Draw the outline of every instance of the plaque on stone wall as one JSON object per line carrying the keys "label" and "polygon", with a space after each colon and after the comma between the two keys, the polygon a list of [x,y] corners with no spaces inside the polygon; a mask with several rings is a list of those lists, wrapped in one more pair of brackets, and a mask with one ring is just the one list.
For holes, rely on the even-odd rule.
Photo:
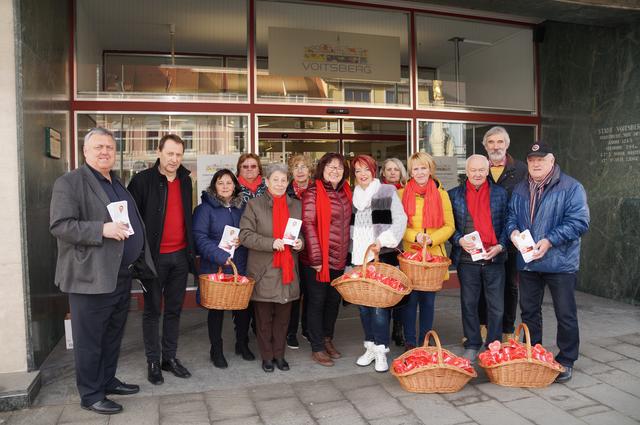
{"label": "plaque on stone wall", "polygon": [[598,128],[595,135],[600,142],[601,149],[600,158],[601,162],[605,164],[614,163],[621,163],[636,162],[640,161],[640,123],[628,123],[617,125]]}
{"label": "plaque on stone wall", "polygon": [[61,158],[61,134],[56,130],[47,126],[45,129],[45,149],[46,155],[52,158],[59,159]]}

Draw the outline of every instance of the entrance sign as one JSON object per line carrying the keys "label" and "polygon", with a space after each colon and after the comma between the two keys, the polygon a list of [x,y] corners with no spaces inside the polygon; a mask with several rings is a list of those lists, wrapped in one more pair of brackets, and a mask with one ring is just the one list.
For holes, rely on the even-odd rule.
{"label": "entrance sign", "polygon": [[400,38],[396,37],[339,32],[286,28],[270,27],[268,44],[269,64],[269,73],[273,75],[317,77],[367,81],[399,82],[401,78],[400,71]]}
{"label": "entrance sign", "polygon": [[232,154],[228,155],[198,155],[197,160],[197,196],[198,204],[201,204],[201,193],[209,187],[213,176],[218,170],[226,168],[230,170],[235,174],[239,154]]}
{"label": "entrance sign", "polygon": [[458,158],[454,156],[434,156],[433,158],[436,163],[436,176],[443,186],[445,190],[449,190],[459,185],[458,170],[457,164]]}

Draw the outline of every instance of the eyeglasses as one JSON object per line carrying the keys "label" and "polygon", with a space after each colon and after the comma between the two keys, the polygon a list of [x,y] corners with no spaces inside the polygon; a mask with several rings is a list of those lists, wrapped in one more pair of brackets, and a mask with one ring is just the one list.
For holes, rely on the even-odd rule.
{"label": "eyeglasses", "polygon": [[325,167],[330,171],[344,171],[344,167],[340,166],[335,166],[329,165]]}
{"label": "eyeglasses", "polygon": [[111,144],[108,144],[104,145],[97,145],[93,146],[93,150],[97,152],[101,152],[104,148],[105,149],[109,152],[115,151],[115,146]]}
{"label": "eyeglasses", "polygon": [[304,170],[308,169],[308,166],[303,164],[299,165],[298,165],[294,167],[294,170]]}
{"label": "eyeglasses", "polygon": [[254,169],[258,168],[258,165],[254,164],[246,165],[248,164],[243,164],[241,167],[241,168],[246,169]]}

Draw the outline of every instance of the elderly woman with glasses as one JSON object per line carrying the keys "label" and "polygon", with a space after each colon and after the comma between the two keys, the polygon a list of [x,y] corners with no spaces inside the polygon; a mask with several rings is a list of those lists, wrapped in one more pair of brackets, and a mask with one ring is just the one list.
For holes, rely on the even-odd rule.
{"label": "elderly woman with glasses", "polygon": [[303,247],[301,235],[290,244],[286,243],[285,232],[290,218],[301,219],[301,205],[299,201],[286,195],[288,169],[284,164],[276,163],[268,166],[266,177],[268,189],[264,196],[252,199],[247,204],[246,209],[240,221],[240,243],[249,250],[247,264],[247,275],[257,280],[251,299],[253,303],[257,326],[257,339],[262,361],[262,367],[265,372],[274,372],[274,366],[283,371],[289,370],[289,365],[284,357],[287,331],[290,316],[291,302],[300,297],[297,261],[297,254]]}
{"label": "elderly woman with glasses", "polygon": [[[290,157],[288,164],[291,180],[287,188],[287,195],[297,200],[301,200],[303,192],[314,182],[311,178],[312,165],[309,157],[301,154],[297,154]],[[301,299],[293,301],[290,320],[287,335],[287,346],[292,349],[299,349],[299,342],[297,338],[298,325],[302,317],[302,334],[306,339],[308,336],[306,322],[306,305],[304,299],[305,287],[305,283],[301,278],[300,283]],[[300,312],[302,303],[302,314]]]}
{"label": "elderly woman with glasses", "polygon": [[309,338],[312,350],[312,359],[322,366],[334,366],[333,360],[340,358],[341,354],[335,347],[333,343],[334,330],[339,308],[340,296],[336,289],[330,285],[331,281],[343,274],[349,249],[349,229],[351,218],[351,191],[346,178],[348,174],[348,165],[344,157],[337,153],[327,153],[320,160],[317,166],[314,184],[309,186],[302,196],[303,212],[303,222],[302,229],[305,236],[306,249],[301,257],[302,267],[302,279],[306,283],[307,322]]}
{"label": "elderly woman with glasses", "polygon": [[241,187],[241,195],[242,199],[245,203],[250,199],[260,196],[266,192],[266,187],[264,178],[262,176],[263,172],[259,157],[253,153],[245,153],[240,156],[237,163],[237,170],[236,175]]}

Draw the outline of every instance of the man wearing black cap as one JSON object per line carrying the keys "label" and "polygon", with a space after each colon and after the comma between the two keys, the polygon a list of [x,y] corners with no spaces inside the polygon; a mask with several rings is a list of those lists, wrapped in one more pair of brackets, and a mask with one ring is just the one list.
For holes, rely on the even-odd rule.
{"label": "man wearing black cap", "polygon": [[518,254],[518,268],[520,272],[520,303],[522,320],[530,329],[532,344],[542,343],[542,314],[541,310],[545,285],[549,287],[557,320],[557,344],[559,351],[555,359],[567,369],[557,377],[556,382],[565,382],[571,379],[573,364],[578,357],[579,343],[579,333],[575,298],[576,274],[579,268],[581,235],[588,230],[590,217],[584,188],[578,181],[560,171],[550,146],[542,142],[535,142],[527,154],[528,178],[515,187],[510,201],[507,222],[507,230],[512,241],[522,252],[525,248],[522,232],[529,230],[535,244],[530,262],[525,262],[523,255]]}

